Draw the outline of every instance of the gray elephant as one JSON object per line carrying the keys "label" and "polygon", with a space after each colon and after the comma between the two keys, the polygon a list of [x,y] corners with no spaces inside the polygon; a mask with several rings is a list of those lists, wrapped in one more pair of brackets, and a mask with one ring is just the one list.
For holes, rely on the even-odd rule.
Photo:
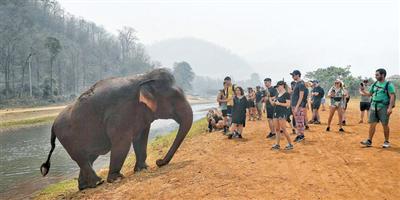
{"label": "gray elephant", "polygon": [[70,156],[80,166],[79,183],[79,189],[92,188],[104,182],[96,174],[92,167],[93,163],[99,155],[103,155],[111,151],[109,170],[107,181],[112,182],[123,177],[120,171],[132,144],[136,157],[135,172],[147,168],[146,159],[147,155],[146,151],[150,126],[155,119],[174,119],[179,125],[179,130],[172,145],[164,158],[156,161],[158,167],[168,164],[191,128],[193,119],[193,112],[182,90],[175,85],[175,80],[172,74],[166,69],[156,69],[146,74],[142,75],[106,79],[98,82],[85,92],[73,103],[65,108],[56,118],[51,129],[51,149],[46,162],[40,168],[43,177],[47,174],[50,168],[50,158],[55,146],[55,138],[59,140]]}

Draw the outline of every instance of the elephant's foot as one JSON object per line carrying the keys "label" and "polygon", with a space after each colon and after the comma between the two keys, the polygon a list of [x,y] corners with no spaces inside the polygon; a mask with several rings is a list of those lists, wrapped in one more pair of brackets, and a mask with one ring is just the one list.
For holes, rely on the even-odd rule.
{"label": "elephant's foot", "polygon": [[120,173],[111,173],[113,174],[109,174],[107,178],[107,182],[110,183],[117,182],[121,180],[121,179],[125,177]]}
{"label": "elephant's foot", "polygon": [[96,176],[96,177],[91,179],[88,181],[83,181],[80,176],[78,183],[79,183],[78,186],[79,190],[83,190],[89,188],[94,188],[103,183],[105,183],[103,182],[105,181],[100,178]]}
{"label": "elephant's foot", "polygon": [[136,163],[134,168],[134,172],[139,172],[143,170],[148,168],[148,165],[144,162],[140,163]]}

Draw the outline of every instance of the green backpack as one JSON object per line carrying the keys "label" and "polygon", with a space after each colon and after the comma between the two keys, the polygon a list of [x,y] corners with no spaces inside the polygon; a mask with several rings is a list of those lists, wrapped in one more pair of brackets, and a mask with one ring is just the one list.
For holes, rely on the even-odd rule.
{"label": "green backpack", "polygon": [[[391,81],[387,81],[387,83],[385,85],[384,90],[388,97],[389,101],[387,102],[375,101],[375,103],[381,103],[387,105],[391,104],[390,103],[390,95],[388,89],[390,82]],[[378,87],[376,85],[378,81],[377,81],[370,87],[372,87],[372,91],[374,91],[374,87]],[[394,103],[392,108],[396,107],[395,106],[396,99],[396,95],[394,95]],[[374,95],[378,94],[375,91]],[[374,98],[371,98],[371,104],[373,100],[372,99]]]}

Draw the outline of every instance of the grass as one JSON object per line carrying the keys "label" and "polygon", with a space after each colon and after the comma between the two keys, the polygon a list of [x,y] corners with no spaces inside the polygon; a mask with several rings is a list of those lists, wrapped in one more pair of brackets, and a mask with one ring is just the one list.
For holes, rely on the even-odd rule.
{"label": "grass", "polygon": [[51,116],[46,116],[33,118],[18,120],[14,120],[2,122],[0,122],[0,129],[14,128],[17,127],[32,125],[46,123],[53,122],[57,115],[49,115]]}
{"label": "grass", "polygon": [[[34,198],[37,199],[45,200],[61,198],[67,198],[71,196],[78,191],[78,185],[76,179],[69,179],[61,182],[50,185],[44,189],[38,192]],[[148,159],[147,163],[155,163],[155,159],[164,156],[172,144],[178,131],[174,131],[163,136],[158,136],[149,143],[148,148]],[[188,134],[184,140],[192,138],[205,132],[207,126],[207,122],[206,118],[204,118],[195,122],[194,122]],[[135,155],[132,153],[130,153],[125,161],[122,171],[125,175],[128,172],[132,172],[135,162]],[[97,174],[105,180],[108,172],[108,167],[98,171]]]}

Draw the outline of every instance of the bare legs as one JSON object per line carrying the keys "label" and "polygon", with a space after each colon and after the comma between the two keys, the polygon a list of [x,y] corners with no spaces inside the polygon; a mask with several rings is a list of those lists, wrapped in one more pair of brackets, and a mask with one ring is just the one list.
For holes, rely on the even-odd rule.
{"label": "bare legs", "polygon": [[333,116],[334,116],[336,110],[338,113],[338,118],[340,129],[342,129],[342,123],[343,115],[342,117],[343,108],[339,106],[338,107],[332,106],[331,105],[330,110],[328,121],[328,124],[327,131],[329,131]]}
{"label": "bare legs", "polygon": [[287,134],[286,125],[286,119],[274,119],[274,125],[276,133],[276,144],[279,145],[280,143],[280,137],[282,133],[287,140],[288,144],[291,144],[290,137],[288,133]]}

